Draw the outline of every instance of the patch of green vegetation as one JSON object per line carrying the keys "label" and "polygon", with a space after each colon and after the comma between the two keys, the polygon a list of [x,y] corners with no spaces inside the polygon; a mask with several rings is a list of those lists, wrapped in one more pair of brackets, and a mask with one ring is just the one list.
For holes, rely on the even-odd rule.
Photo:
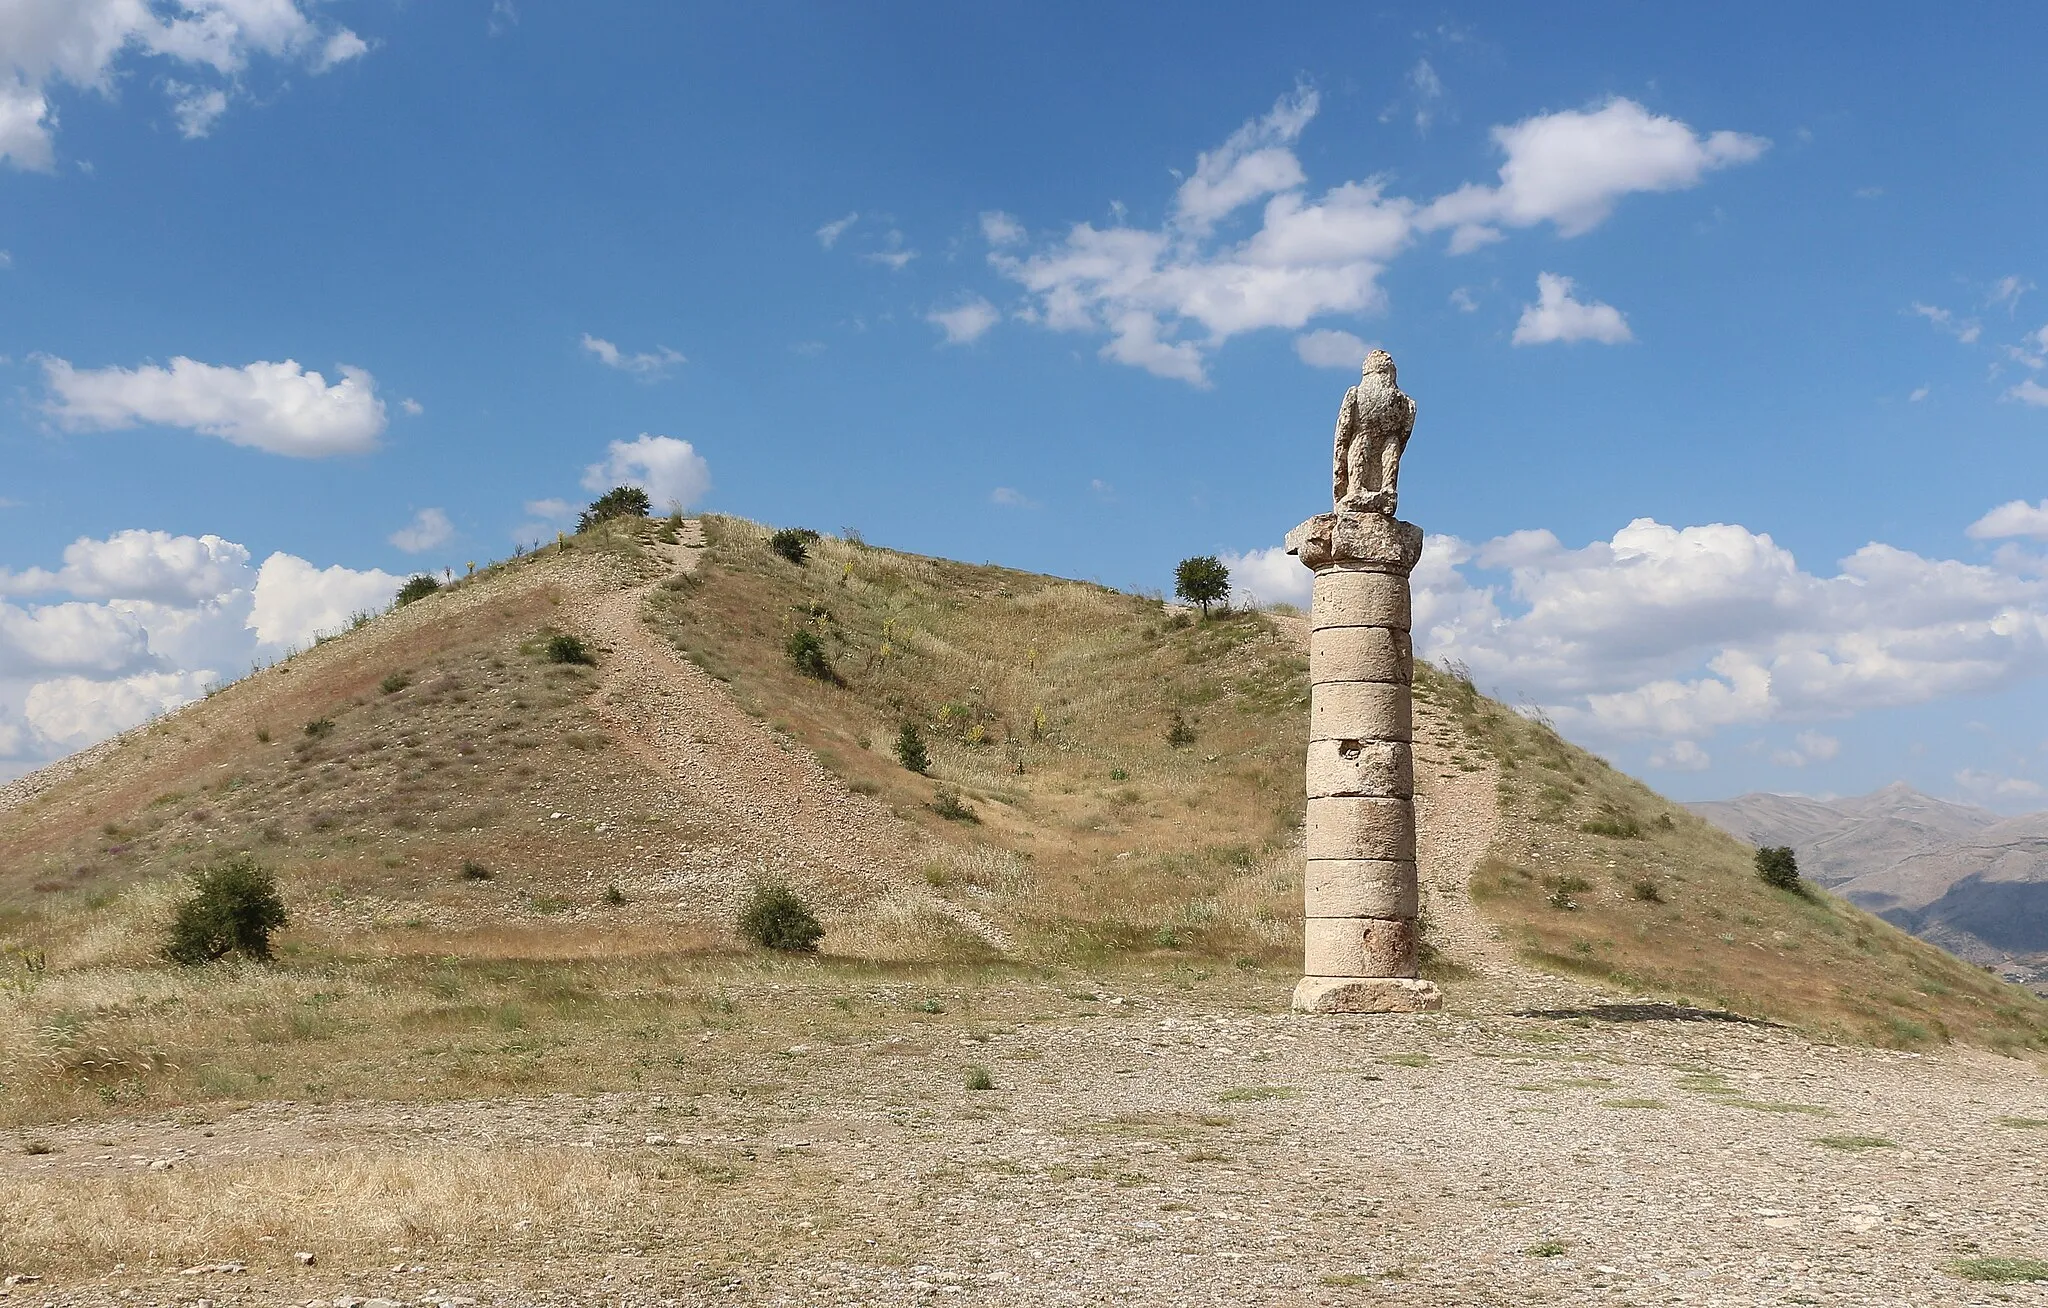
{"label": "patch of green vegetation", "polygon": [[1215,1096],[1220,1103],[1252,1102],[1294,1098],[1300,1094],[1300,1089],[1290,1086],[1268,1086],[1234,1087]]}
{"label": "patch of green vegetation", "polygon": [[1418,1052],[1403,1052],[1379,1056],[1377,1061],[1383,1064],[1415,1068],[1430,1067],[1433,1061],[1429,1054]]}
{"label": "patch of green vegetation", "polygon": [[2048,1281],[2048,1261],[2021,1257],[1974,1257],[1956,1260],[1946,1265],[1945,1270],[1962,1279],[1983,1283],[2010,1284]]}
{"label": "patch of green vegetation", "polygon": [[1897,1142],[1883,1137],[1860,1135],[1837,1135],[1815,1138],[1815,1143],[1831,1148],[1850,1152],[1876,1149],[1897,1148]]}

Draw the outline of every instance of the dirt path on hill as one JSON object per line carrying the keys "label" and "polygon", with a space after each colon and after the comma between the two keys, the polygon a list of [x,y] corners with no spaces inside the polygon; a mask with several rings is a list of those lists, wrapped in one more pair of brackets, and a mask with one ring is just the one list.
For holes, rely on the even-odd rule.
{"label": "dirt path on hill", "polygon": [[[730,921],[757,875],[786,878],[838,911],[834,916],[851,935],[880,916],[944,918],[1003,953],[1012,947],[1006,932],[976,912],[944,901],[913,874],[927,853],[928,837],[878,802],[851,792],[804,751],[747,714],[722,685],[654,635],[642,619],[643,606],[657,582],[591,596],[576,605],[574,621],[608,651],[601,663],[594,707],[613,736],[684,798],[686,808],[713,815],[721,847],[668,876],[672,888]],[[679,574],[694,573],[705,549],[701,523],[689,520],[674,547],[648,546]]]}

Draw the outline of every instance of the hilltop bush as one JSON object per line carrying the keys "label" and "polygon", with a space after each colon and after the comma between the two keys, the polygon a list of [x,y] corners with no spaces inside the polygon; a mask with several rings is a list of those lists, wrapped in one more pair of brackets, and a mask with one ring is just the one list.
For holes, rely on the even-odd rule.
{"label": "hilltop bush", "polygon": [[396,593],[395,604],[401,607],[437,592],[441,587],[439,581],[429,574],[421,573],[413,576],[404,582]]}
{"label": "hilltop bush", "polygon": [[1204,618],[1209,616],[1211,605],[1226,602],[1229,593],[1230,577],[1227,567],[1215,556],[1198,556],[1185,559],[1177,566],[1175,588],[1177,596],[1200,607]]}
{"label": "hilltop bush", "polygon": [[577,531],[583,533],[604,522],[621,518],[646,518],[651,511],[651,503],[646,491],[638,486],[620,486],[606,492],[592,503],[579,517]]}
{"label": "hilltop bush", "polygon": [[161,953],[169,960],[186,965],[198,965],[219,960],[234,952],[259,962],[271,959],[270,934],[288,924],[289,914],[277,890],[274,875],[261,867],[249,855],[237,855],[194,874],[192,895],[180,904],[166,934]]}
{"label": "hilltop bush", "polygon": [[1803,887],[1794,852],[1789,846],[1767,846],[1758,849],[1754,858],[1757,877],[1766,884],[1778,889],[1799,892]]}
{"label": "hilltop bush", "polygon": [[762,947],[789,952],[814,953],[825,930],[805,901],[787,886],[778,882],[765,882],[757,885],[741,912],[737,926],[743,937]]}
{"label": "hilltop bush", "polygon": [[807,559],[810,546],[821,538],[815,530],[803,528],[787,528],[773,532],[769,542],[771,550],[793,564],[803,566]]}

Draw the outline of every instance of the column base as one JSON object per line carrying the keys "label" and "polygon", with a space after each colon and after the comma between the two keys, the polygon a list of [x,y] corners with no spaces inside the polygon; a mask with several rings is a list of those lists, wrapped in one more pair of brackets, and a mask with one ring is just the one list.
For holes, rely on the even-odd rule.
{"label": "column base", "polygon": [[1292,1008],[1299,1013],[1386,1013],[1438,1011],[1442,1005],[1442,992],[1431,982],[1417,979],[1304,976],[1293,993]]}

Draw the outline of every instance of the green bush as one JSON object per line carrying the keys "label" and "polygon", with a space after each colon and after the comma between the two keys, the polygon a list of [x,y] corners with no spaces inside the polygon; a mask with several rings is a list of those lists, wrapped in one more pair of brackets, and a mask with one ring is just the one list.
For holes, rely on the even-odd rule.
{"label": "green bush", "polygon": [[804,675],[828,682],[837,680],[835,674],[826,656],[823,644],[817,635],[807,628],[800,627],[791,633],[785,647],[787,655],[797,670]]}
{"label": "green bush", "polygon": [[330,735],[336,726],[331,718],[323,717],[306,722],[302,729],[304,735],[311,738],[317,739]]}
{"label": "green bush", "polygon": [[271,958],[270,934],[288,924],[289,915],[277,890],[274,875],[258,866],[251,856],[237,854],[193,875],[193,894],[180,904],[167,930],[161,953],[169,960],[186,965],[198,965],[218,960],[235,951],[252,960],[267,961]]}
{"label": "green bush", "polygon": [[397,606],[403,606],[437,592],[442,586],[432,575],[421,573],[413,576],[403,583],[397,592],[395,602]]}
{"label": "green bush", "polygon": [[460,869],[462,878],[466,880],[487,881],[494,879],[495,873],[488,867],[474,860],[465,860],[462,864]]}
{"label": "green bush", "polygon": [[1798,891],[1803,888],[1794,851],[1788,846],[1767,846],[1758,849],[1754,858],[1757,877],[1766,884],[1778,889]]}
{"label": "green bush", "polygon": [[399,672],[391,674],[384,678],[380,684],[381,692],[387,695],[395,694],[407,688],[411,682],[406,673]]}
{"label": "green bush", "polygon": [[1205,619],[1209,614],[1211,605],[1227,601],[1230,579],[1227,567],[1216,556],[1198,556],[1183,560],[1176,568],[1175,593],[1184,600],[1199,605]]}
{"label": "green bush", "polygon": [[763,882],[755,888],[742,910],[737,923],[741,936],[762,947],[789,952],[814,953],[825,930],[803,899],[787,886],[778,882]]}
{"label": "green bush", "polygon": [[983,1065],[975,1064],[967,1067],[964,1079],[965,1088],[970,1091],[980,1092],[994,1090],[994,1083],[989,1069]]}
{"label": "green bush", "polygon": [[1171,748],[1182,748],[1194,743],[1197,738],[1194,728],[1183,716],[1177,709],[1171,712],[1166,739]]}
{"label": "green bush", "polygon": [[582,639],[572,634],[558,633],[549,638],[543,649],[544,657],[551,663],[589,665],[596,663],[596,659]]}
{"label": "green bush", "polygon": [[972,808],[965,803],[959,791],[948,786],[941,786],[937,789],[932,807],[934,812],[946,820],[978,825],[981,819]]}
{"label": "green bush", "polygon": [[624,517],[645,518],[650,513],[651,503],[646,490],[636,486],[618,486],[607,492],[592,503],[579,517],[577,531],[582,533],[603,522]]}
{"label": "green bush", "polygon": [[896,757],[905,768],[921,775],[929,772],[930,758],[920,732],[914,723],[906,723],[901,727],[894,749]]}
{"label": "green bush", "polygon": [[801,567],[806,562],[810,546],[821,538],[815,530],[803,528],[787,528],[773,532],[769,542],[771,550],[793,564]]}

